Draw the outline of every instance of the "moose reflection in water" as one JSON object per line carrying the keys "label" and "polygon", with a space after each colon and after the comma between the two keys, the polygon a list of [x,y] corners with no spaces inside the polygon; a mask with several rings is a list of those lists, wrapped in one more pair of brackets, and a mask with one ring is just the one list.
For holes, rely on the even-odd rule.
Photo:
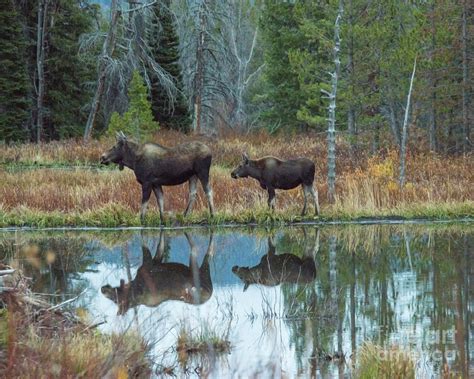
{"label": "moose reflection in water", "polygon": [[244,267],[234,266],[231,271],[240,278],[244,283],[244,291],[246,291],[251,284],[261,284],[267,286],[275,286],[284,283],[298,283],[303,284],[310,283],[316,279],[316,272],[315,257],[319,247],[319,229],[313,244],[308,246],[307,240],[305,231],[305,252],[302,258],[290,253],[276,254],[276,250],[275,245],[271,236],[268,237],[268,253],[262,257],[260,263],[253,267]]}
{"label": "moose reflection in water", "polygon": [[185,233],[190,249],[189,266],[179,263],[163,262],[165,246],[165,238],[162,230],[156,253],[154,258],[146,245],[142,242],[143,262],[134,279],[128,283],[121,279],[119,288],[108,285],[102,286],[101,291],[104,295],[118,305],[118,315],[123,315],[131,308],[141,305],[155,307],[166,301],[175,300],[197,305],[205,303],[211,297],[213,290],[209,266],[209,259],[214,252],[213,234],[210,235],[208,247],[201,266],[198,265],[196,247],[190,235]]}

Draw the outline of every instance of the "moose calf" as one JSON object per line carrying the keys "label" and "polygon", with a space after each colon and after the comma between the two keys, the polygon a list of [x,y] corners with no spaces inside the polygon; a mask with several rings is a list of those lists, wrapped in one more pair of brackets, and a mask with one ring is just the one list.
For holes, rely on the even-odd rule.
{"label": "moose calf", "polygon": [[313,184],[315,173],[315,165],[310,159],[303,158],[284,160],[269,156],[260,159],[252,160],[245,154],[243,154],[243,161],[231,174],[232,178],[236,179],[240,178],[251,177],[259,181],[261,187],[268,191],[268,206],[274,210],[275,193],[275,189],[280,189],[287,190],[295,188],[301,184],[304,192],[304,203],[302,215],[305,215],[307,206],[307,193],[311,194],[314,204],[315,214],[319,215],[318,191],[314,189]]}

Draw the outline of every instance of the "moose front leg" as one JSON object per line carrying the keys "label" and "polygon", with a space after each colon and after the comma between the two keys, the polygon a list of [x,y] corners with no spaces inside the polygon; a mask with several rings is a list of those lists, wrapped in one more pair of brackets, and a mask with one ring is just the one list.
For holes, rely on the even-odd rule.
{"label": "moose front leg", "polygon": [[268,188],[268,205],[273,211],[275,208],[275,190],[272,188]]}
{"label": "moose front leg", "polygon": [[147,206],[151,195],[152,189],[151,185],[146,184],[148,185],[142,185],[142,201],[140,213],[140,219],[142,224],[144,224],[145,216],[147,210]]}

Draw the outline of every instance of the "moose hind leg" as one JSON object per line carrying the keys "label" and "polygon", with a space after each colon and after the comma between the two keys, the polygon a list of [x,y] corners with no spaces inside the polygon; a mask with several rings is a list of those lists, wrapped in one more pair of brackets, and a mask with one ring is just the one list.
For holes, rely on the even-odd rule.
{"label": "moose hind leg", "polygon": [[142,188],[142,202],[140,212],[140,218],[142,225],[144,222],[148,204],[151,195],[152,189],[153,188],[149,185],[143,185]]}
{"label": "moose hind leg", "polygon": [[319,200],[317,188],[315,190],[312,184],[309,188],[311,194],[313,199],[315,211],[315,215],[318,215],[319,217],[320,211]]}
{"label": "moose hind leg", "polygon": [[270,209],[274,210],[275,208],[275,191],[273,188],[269,188],[268,191],[268,205]]}
{"label": "moose hind leg", "polygon": [[190,212],[192,211],[192,208],[196,198],[197,190],[197,178],[196,176],[192,176],[189,180],[189,197],[188,204],[184,213],[185,216]]}
{"label": "moose hind leg", "polygon": [[159,208],[160,216],[160,220],[162,224],[164,221],[164,201],[162,187],[160,186],[155,186],[153,189],[154,192],[156,197]]}
{"label": "moose hind leg", "polygon": [[301,215],[304,216],[306,214],[307,204],[307,195],[310,190],[307,185],[303,184],[303,191],[304,199],[304,203]]}
{"label": "moose hind leg", "polygon": [[201,182],[202,186],[207,198],[210,212],[212,218],[214,215],[214,210],[213,193],[209,182],[209,178],[205,179],[201,179]]}

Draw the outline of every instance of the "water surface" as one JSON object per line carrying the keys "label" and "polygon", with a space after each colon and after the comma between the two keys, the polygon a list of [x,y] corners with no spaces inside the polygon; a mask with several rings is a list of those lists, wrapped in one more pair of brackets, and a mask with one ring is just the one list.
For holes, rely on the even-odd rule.
{"label": "water surface", "polygon": [[[438,377],[445,366],[464,377],[474,374],[472,332],[473,282],[474,224],[465,223],[456,225],[369,225],[363,226],[291,227],[273,230],[257,229],[210,230],[206,229],[126,231],[10,231],[0,233],[0,257],[3,262],[22,269],[25,275],[32,278],[33,290],[55,304],[81,294],[73,306],[106,333],[136,328],[153,345],[151,355],[157,376],[166,368],[173,368],[175,375],[197,376],[199,372],[215,377],[347,377],[351,375],[351,358],[366,340],[386,347],[397,346],[411,349],[417,361],[418,376]],[[230,341],[230,352],[186,355],[176,353],[177,339],[184,331],[191,336],[215,336]],[[345,361],[333,357],[344,354]]]}

